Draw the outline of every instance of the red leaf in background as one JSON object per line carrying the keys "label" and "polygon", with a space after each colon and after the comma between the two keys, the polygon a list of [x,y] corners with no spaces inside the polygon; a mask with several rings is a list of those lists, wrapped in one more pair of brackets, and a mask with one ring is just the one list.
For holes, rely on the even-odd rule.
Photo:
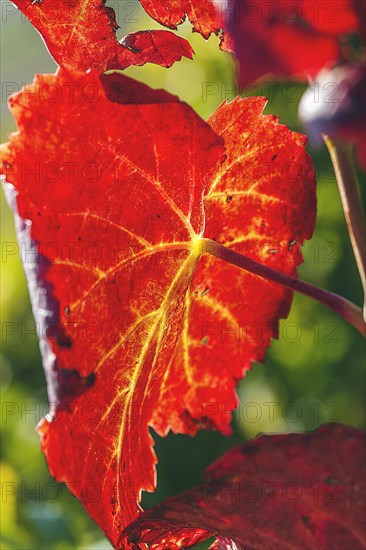
{"label": "red leaf in background", "polygon": [[221,35],[221,40],[223,39],[222,32],[225,25],[225,21],[224,17],[225,13],[225,3],[212,0],[173,0],[168,3],[164,0],[139,0],[144,8],[151,17],[168,28],[175,29],[184,21],[186,14],[193,27],[195,32],[199,32],[206,40],[213,33],[217,35]]}
{"label": "red leaf in background", "polygon": [[124,69],[132,65],[143,65],[146,63],[152,63],[166,67],[170,67],[177,61],[179,61],[183,56],[191,60],[194,52],[189,43],[184,39],[168,31],[152,30],[154,31],[142,31],[128,34],[122,39],[121,44],[124,47],[123,54],[119,56],[117,64],[113,68],[117,68]]}
{"label": "red leaf in background", "polygon": [[238,447],[232,449],[208,468],[205,482],[200,486],[169,499],[146,511],[125,531],[131,542],[147,542],[151,550],[175,550],[187,548],[214,535],[219,535],[211,548],[217,550],[232,550],[242,548],[249,550],[281,550],[285,548],[299,550],[366,549],[366,539],[364,513],[366,498],[366,453],[364,433],[353,428],[339,425],[326,425],[311,433],[280,435],[263,435]]}
{"label": "red leaf in background", "polygon": [[32,2],[28,0],[14,0],[14,4],[23,12],[35,28],[40,32],[50,53],[58,64],[71,69],[86,70],[91,68],[103,71],[114,69],[124,69],[132,65],[143,65],[148,62],[168,67],[183,57],[191,59],[194,52],[188,42],[172,33],[165,31],[141,31],[128,35],[119,43],[116,37],[116,31],[119,27],[116,21],[114,9],[105,6],[106,0],[48,0],[44,2]]}
{"label": "red leaf in background", "polygon": [[336,0],[332,2],[312,2],[308,0],[299,0],[290,3],[284,0],[273,3],[261,0],[254,3],[246,0],[229,0],[229,14],[228,29],[234,44],[233,48],[239,63],[240,83],[243,86],[269,74],[296,77],[305,80],[308,74],[313,75],[324,66],[331,64],[339,59],[341,54],[338,42],[339,35],[360,31],[361,21],[358,17],[354,0]]}
{"label": "red leaf in background", "polygon": [[[3,147],[3,172],[15,188],[20,242],[32,240],[37,257],[24,257],[34,312],[40,327],[41,345],[53,415],[44,419],[39,428],[50,471],[60,482],[64,480],[115,545],[123,528],[137,516],[141,490],[155,490],[155,458],[149,426],[162,436],[169,431],[194,434],[200,427],[214,427],[228,434],[231,410],[236,406],[235,386],[254,360],[262,360],[271,338],[276,335],[279,317],[287,315],[292,295],[288,290],[203,253],[202,234],[294,275],[301,256],[297,245],[312,234],[315,215],[314,173],[310,157],[305,152],[305,138],[278,124],[273,116],[263,116],[264,98],[239,99],[221,106],[206,125],[188,106],[165,92],[152,90],[119,74],[98,76],[61,70],[57,75],[42,76],[10,101],[19,129]],[[225,141],[226,161],[222,161]]]}
{"label": "red leaf in background", "polygon": [[[298,8],[301,11],[302,19],[319,32],[329,36],[339,37],[339,35],[344,34],[359,32],[362,24],[361,15],[359,5],[363,3],[358,0],[337,0],[328,4],[319,3],[315,4],[308,0],[297,0]],[[284,6],[286,0],[280,0]]]}

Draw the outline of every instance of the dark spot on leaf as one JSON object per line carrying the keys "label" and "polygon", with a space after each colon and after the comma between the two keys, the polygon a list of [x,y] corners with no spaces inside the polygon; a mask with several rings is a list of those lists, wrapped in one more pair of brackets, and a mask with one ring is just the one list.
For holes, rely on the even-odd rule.
{"label": "dark spot on leaf", "polygon": [[227,195],[226,197],[226,201],[227,203],[231,202],[233,198],[232,195]]}
{"label": "dark spot on leaf", "polygon": [[273,155],[271,160],[273,161],[277,158],[278,154],[274,154],[276,155]]}
{"label": "dark spot on leaf", "polygon": [[78,241],[80,242],[81,241],[81,237],[79,235],[78,237]]}
{"label": "dark spot on leaf", "polygon": [[337,486],[341,485],[341,483],[337,478],[330,476],[324,480],[326,484],[333,486]]}
{"label": "dark spot on leaf", "polygon": [[159,220],[161,216],[159,215],[161,214],[157,214],[157,217]]}
{"label": "dark spot on leaf", "polygon": [[242,446],[241,452],[246,455],[251,456],[257,454],[259,451],[259,447],[255,445],[247,445],[243,447]]}
{"label": "dark spot on leaf", "polygon": [[57,338],[57,342],[58,346],[62,348],[71,349],[72,347],[72,343],[71,339],[67,336],[61,336]]}
{"label": "dark spot on leaf", "polygon": [[38,211],[37,215],[40,217],[41,217],[41,212]]}
{"label": "dark spot on leaf", "polygon": [[69,306],[67,306],[64,308],[64,312],[67,317],[70,313],[70,309]]}
{"label": "dark spot on leaf", "polygon": [[91,372],[88,376],[83,376],[75,369],[71,370],[62,368],[58,371],[57,376],[58,383],[59,387],[58,389],[60,398],[73,398],[77,397],[83,393],[94,384],[95,378],[95,374]]}

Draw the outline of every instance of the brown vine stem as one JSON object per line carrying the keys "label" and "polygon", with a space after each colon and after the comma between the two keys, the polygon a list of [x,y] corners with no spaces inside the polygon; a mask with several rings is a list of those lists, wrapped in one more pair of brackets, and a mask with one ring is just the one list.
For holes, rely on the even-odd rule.
{"label": "brown vine stem", "polygon": [[366,325],[363,319],[362,312],[360,308],[345,298],[283,273],[263,264],[257,262],[246,256],[240,254],[210,239],[201,239],[201,252],[210,254],[229,263],[261,277],[279,284],[308,296],[316,300],[330,308],[358,330],[362,335],[366,336]]}
{"label": "brown vine stem", "polygon": [[328,149],[332,162],[335,173],[342,204],[353,250],[361,280],[364,294],[364,318],[366,321],[366,225],[353,168],[349,157],[341,145],[335,139],[323,134],[324,141]]}

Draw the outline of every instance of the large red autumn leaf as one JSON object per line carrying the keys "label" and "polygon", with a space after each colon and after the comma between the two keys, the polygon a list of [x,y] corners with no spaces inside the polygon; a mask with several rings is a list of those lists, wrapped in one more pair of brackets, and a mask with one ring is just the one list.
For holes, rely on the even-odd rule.
{"label": "large red autumn leaf", "polygon": [[364,509],[366,501],[366,457],[365,434],[353,428],[339,425],[327,425],[311,433],[268,436],[264,435],[231,450],[209,467],[202,485],[161,503],[143,513],[127,530],[130,543],[147,542],[151,550],[172,550],[191,547],[196,543],[216,534],[217,540],[211,548],[217,550],[253,549],[280,550],[286,549],[307,550],[353,549],[357,550],[366,549],[366,533],[364,517]]}
{"label": "large red autumn leaf", "polygon": [[[40,424],[42,444],[51,472],[60,482],[64,480],[115,545],[123,527],[136,517],[141,490],[155,490],[155,458],[148,426],[163,436],[170,430],[192,434],[205,425],[229,433],[230,412],[236,405],[235,386],[254,360],[262,360],[271,338],[276,334],[279,317],[287,315],[292,292],[201,252],[218,241],[293,275],[301,257],[297,245],[312,234],[315,214],[314,172],[301,136],[278,124],[274,117],[261,115],[266,100],[257,97],[223,104],[206,125],[188,106],[163,91],[154,91],[119,74],[102,75],[74,73],[63,70],[56,75],[38,76],[34,84],[13,98],[10,104],[20,129],[3,148],[3,168],[8,182],[15,186],[20,240],[31,240],[39,256],[32,264],[25,263],[34,312],[41,327],[41,346],[52,406],[51,415]],[[224,142],[227,155],[223,163]]]}
{"label": "large red autumn leaf", "polygon": [[51,54],[57,63],[67,68],[85,70],[92,68],[102,71],[113,69],[124,69],[132,65],[142,65],[148,62],[168,67],[183,57],[192,58],[193,50],[187,41],[168,31],[141,31],[128,35],[119,43],[116,37],[116,31],[119,27],[116,20],[114,9],[105,6],[106,0],[54,0],[43,2],[32,2],[28,0],[14,0],[14,4],[21,10],[40,33]]}
{"label": "large red autumn leaf", "polygon": [[319,69],[336,61],[341,57],[339,42],[339,35],[360,31],[361,21],[355,0],[336,0],[332,2],[312,2],[308,0],[299,0],[290,3],[284,0],[273,3],[261,0],[254,3],[246,0],[229,0],[229,14],[228,27],[233,43],[233,47],[239,63],[240,71],[240,82],[243,86],[267,75],[279,75],[297,77],[305,80],[308,75],[314,75]]}

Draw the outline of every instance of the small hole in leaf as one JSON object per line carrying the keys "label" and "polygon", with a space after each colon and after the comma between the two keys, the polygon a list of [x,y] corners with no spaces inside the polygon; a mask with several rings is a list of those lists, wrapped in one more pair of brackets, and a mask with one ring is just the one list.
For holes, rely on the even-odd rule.
{"label": "small hole in leaf", "polygon": [[202,345],[206,345],[207,344],[209,339],[208,338],[206,335],[203,339],[202,337],[201,343]]}

